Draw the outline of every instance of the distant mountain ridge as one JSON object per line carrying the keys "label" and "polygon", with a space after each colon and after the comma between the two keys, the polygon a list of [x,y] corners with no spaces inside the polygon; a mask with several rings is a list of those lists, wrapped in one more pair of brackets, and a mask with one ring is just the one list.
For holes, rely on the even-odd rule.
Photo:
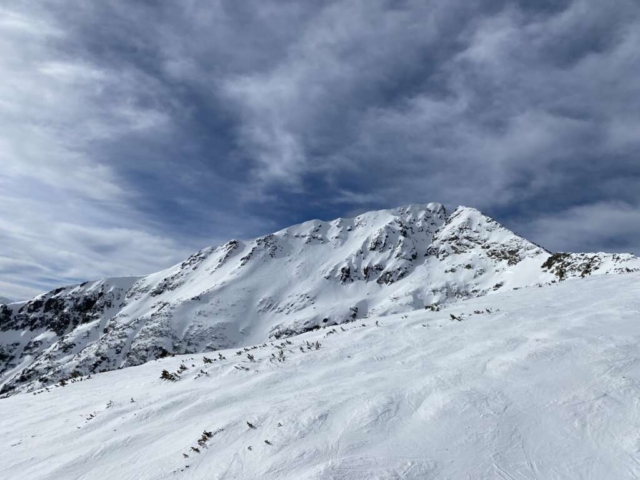
{"label": "distant mountain ridge", "polygon": [[32,389],[70,377],[138,365],[174,353],[192,353],[253,344],[371,316],[380,316],[426,308],[435,309],[441,304],[504,290],[527,287],[598,274],[640,271],[640,260],[631,254],[595,254],[551,253],[507,229],[475,208],[459,207],[449,216],[441,204],[433,203],[365,213],[354,218],[329,221],[313,220],[249,241],[232,240],[220,246],[205,248],[179,264],[149,276],[105,279],[53,290],[28,301],[0,306],[0,381],[3,393]]}

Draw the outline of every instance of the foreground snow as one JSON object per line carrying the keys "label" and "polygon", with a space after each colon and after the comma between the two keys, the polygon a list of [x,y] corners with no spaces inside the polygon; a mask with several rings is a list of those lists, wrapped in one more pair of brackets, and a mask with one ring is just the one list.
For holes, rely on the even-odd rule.
{"label": "foreground snow", "polygon": [[[131,368],[95,375],[90,379],[34,394],[21,394],[0,401],[0,476],[4,479],[235,479],[621,479],[640,478],[640,275],[634,274],[596,277],[558,285],[507,292],[454,304],[439,312],[421,311],[377,319],[371,318],[294,337],[284,348],[285,361],[270,361],[271,355],[280,356],[279,342],[250,350],[255,362],[233,350],[220,352],[227,359],[205,364],[202,357],[217,358],[213,353],[168,358]],[[175,373],[183,362],[188,368],[176,383],[159,379],[162,369]],[[204,430],[211,433],[202,446],[197,446]],[[306,343],[319,341],[321,348],[309,350]]]}

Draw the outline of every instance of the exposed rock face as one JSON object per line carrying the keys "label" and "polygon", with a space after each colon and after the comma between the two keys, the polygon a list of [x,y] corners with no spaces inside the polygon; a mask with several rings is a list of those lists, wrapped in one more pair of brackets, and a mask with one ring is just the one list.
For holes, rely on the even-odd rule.
{"label": "exposed rock face", "polygon": [[369,316],[403,312],[508,289],[525,287],[595,274],[618,273],[640,270],[640,261],[630,254],[553,254],[520,237],[473,208],[459,207],[448,217],[441,204],[427,204],[367,213],[355,218],[306,222],[251,241],[234,241],[199,251],[177,266],[145,277],[109,279],[58,289],[25,302],[0,305],[0,381],[3,393],[36,388],[69,377],[141,364],[170,354],[208,351],[264,341]]}
{"label": "exposed rock face", "polygon": [[542,266],[543,270],[553,273],[559,280],[563,280],[567,278],[588,276],[602,270],[606,273],[629,273],[638,270],[638,260],[634,255],[628,254],[609,254],[597,253],[593,254],[581,253],[555,253],[548,258]]}
{"label": "exposed rock face", "polygon": [[[48,384],[46,374],[56,375],[69,358],[72,358],[83,350],[87,344],[97,340],[103,335],[105,324],[111,316],[122,308],[125,294],[136,279],[131,278],[87,282],[78,286],[57,289],[37,297],[30,301],[0,306],[0,374],[5,379],[10,378],[17,384],[38,382]],[[4,390],[10,390],[12,385],[7,385]]]}

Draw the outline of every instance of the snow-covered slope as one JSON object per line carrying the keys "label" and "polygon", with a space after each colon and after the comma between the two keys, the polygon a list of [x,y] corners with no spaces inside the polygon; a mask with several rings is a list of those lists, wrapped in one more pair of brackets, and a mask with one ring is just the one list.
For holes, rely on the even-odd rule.
{"label": "snow-covered slope", "polygon": [[0,304],[7,304],[12,303],[12,300],[9,299],[5,297],[0,296]]}
{"label": "snow-covered slope", "polygon": [[55,383],[64,378],[136,365],[174,353],[192,353],[248,345],[285,337],[329,325],[428,308],[471,297],[593,274],[639,270],[640,261],[631,255],[591,254],[552,254],[513,233],[473,208],[459,207],[449,217],[442,206],[434,203],[366,213],[352,219],[339,219],[328,222],[313,220],[251,241],[231,241],[223,245],[202,250],[175,267],[141,278],[111,279],[55,290],[30,301],[0,307],[0,382],[3,393]]}
{"label": "snow-covered slope", "polygon": [[[326,328],[281,341],[241,349],[163,359],[137,367],[70,380],[66,386],[45,389],[0,400],[0,467],[3,479],[217,479],[451,479],[493,480],[498,479],[634,479],[640,477],[640,273],[587,278],[538,288],[502,292],[449,305],[437,312],[421,310]],[[176,381],[160,379],[163,369],[172,374],[182,369]]]}

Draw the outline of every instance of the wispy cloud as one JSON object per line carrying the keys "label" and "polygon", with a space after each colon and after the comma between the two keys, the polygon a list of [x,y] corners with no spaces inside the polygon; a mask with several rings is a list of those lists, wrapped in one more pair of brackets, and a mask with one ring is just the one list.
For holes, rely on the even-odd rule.
{"label": "wispy cloud", "polygon": [[[21,3],[4,8],[0,15],[0,165],[1,211],[0,294],[18,298],[73,279],[146,272],[169,265],[193,249],[229,238],[260,234],[309,217],[329,218],[355,211],[425,201],[478,206],[509,225],[525,226],[534,240],[560,250],[621,248],[639,251],[638,237],[627,221],[589,222],[587,216],[633,219],[640,208],[640,164],[638,160],[640,115],[640,7],[635,0],[618,0],[607,4],[581,0],[553,2],[362,0],[299,2],[193,0],[186,2],[152,4],[121,1]],[[600,225],[608,233],[587,235],[582,224]]]}

